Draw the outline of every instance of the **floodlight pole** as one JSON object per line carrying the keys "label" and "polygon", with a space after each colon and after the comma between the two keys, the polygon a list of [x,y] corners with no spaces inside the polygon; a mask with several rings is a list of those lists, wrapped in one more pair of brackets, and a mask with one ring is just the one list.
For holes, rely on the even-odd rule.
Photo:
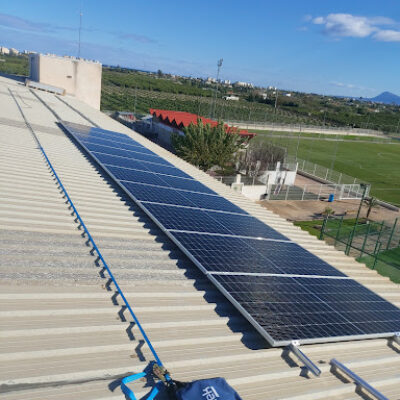
{"label": "floodlight pole", "polygon": [[211,119],[214,118],[214,114],[216,110],[216,106],[217,96],[219,84],[219,79],[220,69],[222,65],[223,61],[222,57],[221,59],[218,60],[217,65],[217,76],[216,87],[214,95],[214,100],[212,108],[211,117]]}

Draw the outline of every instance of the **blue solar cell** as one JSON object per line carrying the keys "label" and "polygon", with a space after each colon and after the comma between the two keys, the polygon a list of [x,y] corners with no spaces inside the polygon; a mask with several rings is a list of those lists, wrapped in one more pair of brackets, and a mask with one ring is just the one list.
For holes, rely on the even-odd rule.
{"label": "blue solar cell", "polygon": [[[211,273],[218,286],[229,294],[229,298],[254,323],[266,332],[265,337],[274,345],[285,345],[296,339],[308,342],[319,341],[324,338],[336,339],[360,338],[364,335],[387,335],[400,331],[400,310],[295,243],[288,241],[286,237],[247,213],[194,179],[179,179],[191,177],[124,134],[73,124],[64,124],[66,128],[138,202],[156,220],[203,271]],[[158,165],[154,160],[161,160]]]}
{"label": "blue solar cell", "polygon": [[213,194],[215,195],[216,193],[199,182],[195,180],[191,179],[184,179],[177,177],[168,176],[164,175],[159,177],[169,186],[178,189],[186,190],[204,193]]}
{"label": "blue solar cell", "polygon": [[205,234],[173,232],[171,234],[182,244],[203,267],[206,271],[231,272],[270,273],[277,274],[282,273],[282,270],[266,259],[260,254],[251,249],[246,242],[239,238]]}
{"label": "blue solar cell", "polygon": [[[232,237],[226,237],[193,233],[172,232],[173,236],[187,249],[191,252],[207,271],[232,272],[259,273],[275,273],[299,275],[344,276],[345,275],[320,259],[294,243]],[[270,272],[273,266],[274,272]]]}
{"label": "blue solar cell", "polygon": [[225,228],[207,215],[207,213],[201,210],[166,205],[152,204],[145,204],[146,209],[150,211],[153,216],[167,229],[184,230],[191,231],[221,233],[230,234],[229,230]]}
{"label": "blue solar cell", "polygon": [[227,234],[234,235],[243,235],[256,238],[259,237],[283,240],[288,240],[288,239],[252,216],[248,215],[244,215],[230,214],[205,210],[188,209],[168,205],[146,204],[146,208],[168,229],[203,232]]}
{"label": "blue solar cell", "polygon": [[168,166],[167,162],[162,159],[162,158],[137,152],[125,150],[113,148],[95,144],[88,143],[84,145],[91,151],[99,153],[121,157],[128,159],[133,159],[137,161],[141,161],[149,163],[153,163],[161,165],[165,165]]}
{"label": "blue solar cell", "polygon": [[122,181],[121,184],[126,188],[128,192],[132,194],[137,200],[142,201],[158,202],[166,204],[171,204],[188,206],[195,207],[195,205],[183,196],[180,194],[185,192],[175,190],[167,188],[161,187],[151,186],[143,184]]}
{"label": "blue solar cell", "polygon": [[106,138],[100,138],[96,136],[93,137],[83,138],[79,140],[85,145],[89,143],[101,145],[110,147],[123,149],[142,152],[144,154],[155,154],[139,144],[125,143],[118,142],[112,139]]}
{"label": "blue solar cell", "polygon": [[222,225],[226,227],[232,234],[253,237],[258,237],[274,239],[281,240],[289,240],[289,239],[272,228],[255,218],[249,215],[236,215],[220,213],[216,213],[210,211],[206,213],[217,222]]}
{"label": "blue solar cell", "polygon": [[213,210],[217,210],[243,214],[247,214],[245,211],[224,198],[220,196],[215,196],[204,194],[198,193],[184,192],[184,196],[187,198],[198,207],[201,208]]}
{"label": "blue solar cell", "polygon": [[[340,307],[341,294],[346,290],[350,293],[355,292],[363,292],[367,298],[371,292],[352,280],[275,277],[245,276],[228,276],[218,275],[214,277],[217,281],[276,341],[284,341],[355,336],[385,332],[394,332],[400,329],[400,310],[376,295],[376,302],[355,301],[356,307],[363,312],[343,311]],[[329,302],[321,301],[321,294],[317,288],[322,287],[330,287],[332,291],[336,291],[336,298]],[[344,306],[349,302],[343,301]],[[353,302],[347,306],[352,307]]]}
{"label": "blue solar cell", "polygon": [[136,182],[137,183],[143,183],[147,184],[163,186],[167,186],[158,176],[157,174],[142,171],[116,167],[112,166],[107,166],[108,170],[119,180]]}

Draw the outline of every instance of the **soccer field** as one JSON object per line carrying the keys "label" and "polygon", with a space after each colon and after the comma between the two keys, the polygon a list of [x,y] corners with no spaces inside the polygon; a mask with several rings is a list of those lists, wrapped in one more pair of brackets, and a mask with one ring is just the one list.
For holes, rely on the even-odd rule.
{"label": "soccer field", "polygon": [[372,184],[371,194],[376,197],[396,205],[400,206],[400,144],[373,143],[360,141],[356,142],[348,141],[332,141],[313,139],[279,138],[275,138],[271,135],[259,135],[257,140],[270,140],[280,146],[288,148],[288,156],[295,156],[297,151],[298,158],[308,160],[324,166],[330,168],[333,161],[333,169],[368,182]]}

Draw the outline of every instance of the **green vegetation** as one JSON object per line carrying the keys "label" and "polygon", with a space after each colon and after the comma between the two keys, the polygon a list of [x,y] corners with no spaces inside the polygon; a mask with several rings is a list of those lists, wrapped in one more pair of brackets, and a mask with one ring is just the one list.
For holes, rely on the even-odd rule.
{"label": "green vegetation", "polygon": [[255,140],[268,140],[277,145],[288,149],[288,155],[313,162],[351,176],[372,184],[371,194],[379,199],[384,200],[396,205],[400,205],[400,144],[339,141],[315,140],[287,138],[262,135]]}
{"label": "green vegetation", "polygon": [[18,56],[0,55],[0,73],[11,74],[26,76],[29,74],[29,68],[28,57],[24,55]]}
{"label": "green vegetation", "polygon": [[[388,250],[380,253],[375,267],[379,274],[389,277],[392,281],[396,283],[400,283],[400,248],[395,248],[397,249]],[[360,262],[364,263],[368,267],[372,269],[374,264],[374,257],[369,256],[366,256],[356,259]]]}
{"label": "green vegetation", "polygon": [[191,124],[184,129],[185,135],[173,134],[172,139],[172,143],[178,155],[185,160],[205,171],[209,170],[212,166],[220,166],[223,175],[225,170],[231,166],[233,162],[235,154],[242,148],[246,140],[238,135],[226,133],[224,125],[222,122],[213,127],[208,124],[204,125],[201,119],[197,119],[197,125]]}
{"label": "green vegetation", "polygon": [[[295,221],[293,225],[298,226],[303,230],[309,232],[310,234],[319,238],[324,219],[317,219],[319,220],[303,221]],[[352,230],[354,226],[355,220],[353,217],[348,219],[343,219],[341,230],[341,236],[348,236]],[[329,221],[329,229],[339,228],[339,220],[331,219]],[[360,223],[364,222],[360,219]]]}
{"label": "green vegetation", "polygon": [[[266,91],[268,98],[264,99],[259,95],[260,89],[228,89],[220,84],[215,115],[222,120],[229,121],[240,120],[244,121],[277,122],[296,124],[309,124],[346,126],[350,125],[396,132],[400,115],[398,106],[374,105],[353,100],[293,92],[290,98],[280,95],[278,99],[278,109],[274,110],[274,94]],[[358,178],[372,184],[372,195],[400,206],[400,145],[388,143],[374,143],[375,138],[349,136],[341,137],[342,141],[331,140],[326,136],[315,134],[302,134],[300,138],[290,133],[268,133],[258,136],[256,140],[268,139],[278,146],[288,148],[288,156],[295,155],[301,158]],[[160,108],[187,111],[208,116],[211,110],[214,86],[206,85],[202,80],[179,77],[159,73],[148,73],[119,68],[104,67],[103,76],[102,109],[134,111],[141,113],[148,113],[149,108]],[[28,75],[28,60],[26,56],[5,56],[0,56],[0,72]],[[242,97],[240,101],[226,101],[221,98],[229,90]]]}
{"label": "green vegetation", "polygon": [[[375,268],[381,275],[389,277],[393,282],[400,283],[400,247],[393,249],[384,251],[379,253]],[[319,220],[305,221],[295,221],[293,225],[300,226],[303,231],[304,230],[310,233],[310,234],[319,238],[323,222],[323,218]],[[341,227],[339,240],[345,238],[344,242],[346,242],[350,234],[353,230],[355,219],[343,219]],[[373,268],[375,261],[375,257],[369,255],[357,258],[357,261],[365,264],[369,268]],[[329,222],[329,229],[332,230],[339,227],[340,220],[330,219]],[[366,230],[367,224],[357,227],[357,235],[362,235],[362,231]],[[344,250],[343,243],[338,243],[340,248]],[[332,238],[327,238],[330,244],[332,244]],[[363,220],[360,221],[362,224]]]}

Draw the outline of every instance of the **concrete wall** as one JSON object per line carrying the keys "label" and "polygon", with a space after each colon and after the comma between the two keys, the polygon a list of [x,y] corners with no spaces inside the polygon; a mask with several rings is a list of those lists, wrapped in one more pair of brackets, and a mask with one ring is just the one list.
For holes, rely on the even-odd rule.
{"label": "concrete wall", "polygon": [[96,109],[100,109],[102,65],[100,63],[79,59],[38,54],[30,55],[30,79],[33,80],[65,89],[67,94],[72,95]]}

